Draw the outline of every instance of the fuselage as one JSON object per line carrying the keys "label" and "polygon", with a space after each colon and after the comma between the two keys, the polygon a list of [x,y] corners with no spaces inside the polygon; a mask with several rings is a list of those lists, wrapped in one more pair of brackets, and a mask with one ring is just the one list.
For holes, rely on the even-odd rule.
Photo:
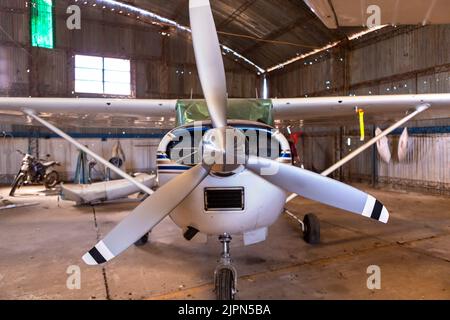
{"label": "fuselage", "polygon": [[[219,235],[224,233],[235,234],[249,234],[254,231],[266,229],[275,222],[283,210],[287,195],[285,191],[246,169],[242,167],[231,174],[223,175],[212,173],[197,186],[193,191],[170,215],[173,221],[184,230],[193,228],[204,234],[211,235]],[[163,185],[201,161],[198,150],[203,134],[211,128],[211,122],[205,122],[181,126],[169,132],[162,140],[158,149],[157,159],[159,184]],[[238,120],[230,120],[229,125],[242,131],[246,136],[249,147],[248,152],[252,155],[269,158],[282,163],[291,163],[291,153],[288,141],[278,130],[268,125],[257,122]]]}

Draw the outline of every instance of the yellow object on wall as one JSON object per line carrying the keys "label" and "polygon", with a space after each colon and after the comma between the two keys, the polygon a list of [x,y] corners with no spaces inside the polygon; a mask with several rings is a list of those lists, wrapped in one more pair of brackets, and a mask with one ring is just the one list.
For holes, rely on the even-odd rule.
{"label": "yellow object on wall", "polygon": [[364,110],[362,109],[358,109],[359,118],[360,126],[360,141],[364,141],[365,139],[365,129],[364,114]]}

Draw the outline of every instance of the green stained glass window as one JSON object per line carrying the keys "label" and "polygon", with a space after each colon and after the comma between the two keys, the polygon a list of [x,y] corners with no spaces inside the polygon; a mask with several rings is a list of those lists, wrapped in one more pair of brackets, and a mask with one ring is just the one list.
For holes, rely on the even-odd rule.
{"label": "green stained glass window", "polygon": [[31,42],[32,46],[53,49],[54,47],[54,38],[53,15],[53,0],[32,0],[30,4],[31,6]]}

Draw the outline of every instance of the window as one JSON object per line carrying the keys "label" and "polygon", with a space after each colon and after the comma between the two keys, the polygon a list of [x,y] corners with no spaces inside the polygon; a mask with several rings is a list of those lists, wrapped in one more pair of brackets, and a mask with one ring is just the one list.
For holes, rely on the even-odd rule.
{"label": "window", "polygon": [[94,56],[76,55],[75,58],[75,92],[82,93],[104,94],[117,95],[131,95],[131,77],[130,60],[98,57]]}
{"label": "window", "polygon": [[53,0],[32,0],[31,3],[30,27],[31,33],[31,45],[35,47],[39,47],[53,49],[54,47],[54,40],[53,17]]}

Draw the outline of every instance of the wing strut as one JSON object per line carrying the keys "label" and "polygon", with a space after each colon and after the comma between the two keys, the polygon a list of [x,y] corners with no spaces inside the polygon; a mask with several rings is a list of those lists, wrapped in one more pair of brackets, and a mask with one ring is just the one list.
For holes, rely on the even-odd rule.
{"label": "wing strut", "polygon": [[123,178],[127,180],[135,185],[141,190],[146,193],[150,195],[155,192],[149,188],[129,175],[89,149],[81,144],[65,133],[45,120],[36,115],[34,111],[28,109],[24,109],[23,112],[37,121],[61,137],[73,145],[77,148],[89,155],[96,160],[101,163],[106,167],[113,171]]}
{"label": "wing strut", "polygon": [[[430,105],[428,104],[423,104],[416,107],[414,112],[406,116],[385,130],[380,134],[373,138],[369,141],[345,157],[329,168],[320,174],[326,177],[339,168],[360,154],[386,136],[407,122],[421,113],[429,109]],[[287,198],[286,203],[291,201],[299,195],[296,194],[292,194]]]}

